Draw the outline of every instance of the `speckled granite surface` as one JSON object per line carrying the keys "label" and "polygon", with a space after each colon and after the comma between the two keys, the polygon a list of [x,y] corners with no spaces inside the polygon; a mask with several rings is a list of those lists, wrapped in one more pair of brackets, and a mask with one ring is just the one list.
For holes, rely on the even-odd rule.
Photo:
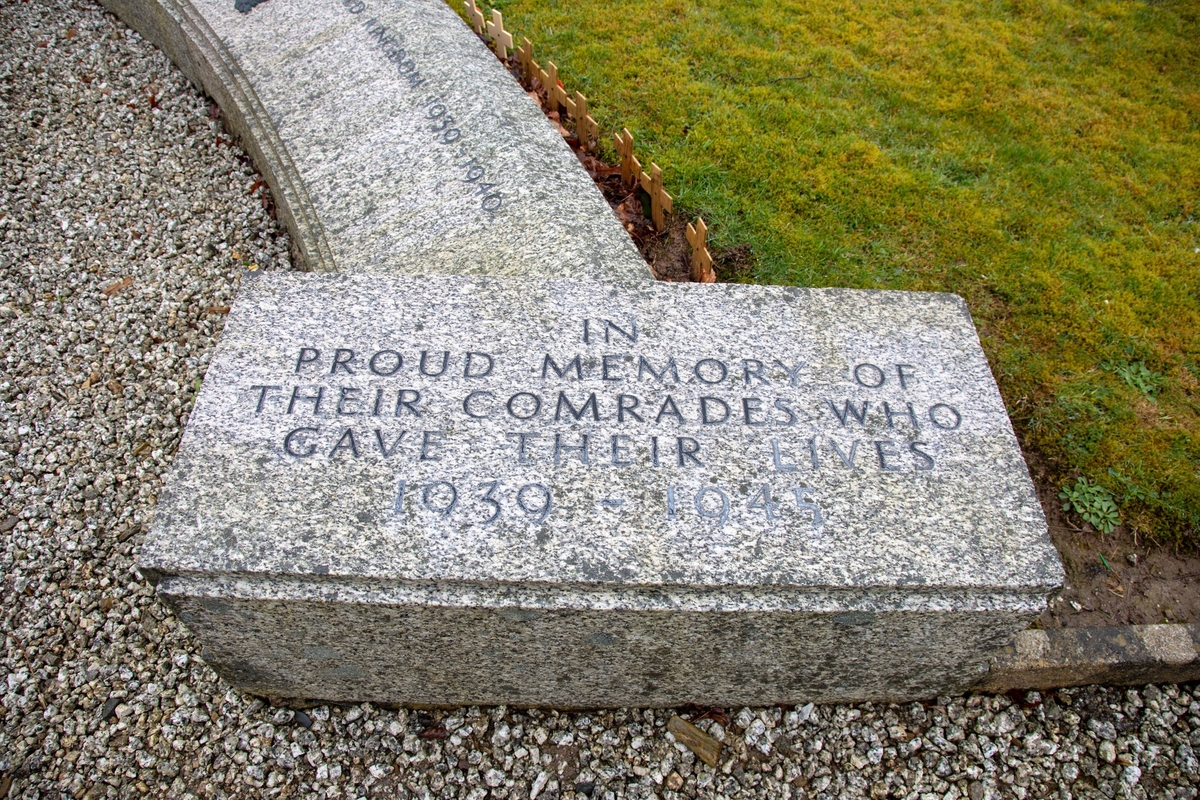
{"label": "speckled granite surface", "polygon": [[928,695],[970,684],[986,667],[986,654],[1038,614],[1063,575],[1008,420],[962,301],[949,295],[755,287],[429,277],[262,275],[244,284],[203,386],[140,560],[231,680],[265,694],[432,704],[499,703],[578,706],[760,703]]}
{"label": "speckled granite surface", "polygon": [[325,271],[561,276],[649,281],[647,266],[587,174],[535,104],[481,42],[441,0],[272,0],[240,13],[232,0],[104,0],[106,6],[165,50],[187,74],[217,100],[272,187],[282,215],[311,269]]}

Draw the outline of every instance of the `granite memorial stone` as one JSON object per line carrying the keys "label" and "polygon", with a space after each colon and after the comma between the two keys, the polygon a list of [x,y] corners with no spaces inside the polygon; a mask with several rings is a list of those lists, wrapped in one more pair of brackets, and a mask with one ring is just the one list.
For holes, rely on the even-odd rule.
{"label": "granite memorial stone", "polygon": [[487,48],[441,0],[272,0],[258,3],[229,0],[104,0],[105,5],[159,46],[217,101],[269,182],[286,223],[310,267],[320,271],[347,271],[589,277],[601,279],[650,280],[647,266],[577,159],[537,106]]}
{"label": "granite memorial stone", "polygon": [[431,705],[502,704],[578,707],[699,703],[725,706],[926,696],[967,687],[985,670],[987,655],[1038,614],[1063,577],[1037,498],[967,310],[953,295],[712,285],[440,277],[268,274],[245,281],[201,389],[138,564],[205,646],[205,658],[233,684],[264,695]]}

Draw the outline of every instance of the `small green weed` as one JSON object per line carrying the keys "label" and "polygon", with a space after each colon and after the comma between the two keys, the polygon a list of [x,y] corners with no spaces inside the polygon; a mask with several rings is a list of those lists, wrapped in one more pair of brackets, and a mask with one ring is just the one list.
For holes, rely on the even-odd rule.
{"label": "small green weed", "polygon": [[1117,506],[1112,493],[1102,486],[1090,483],[1087,478],[1079,477],[1073,486],[1064,487],[1058,497],[1064,501],[1063,511],[1073,511],[1098,530],[1106,534],[1112,531],[1121,522]]}
{"label": "small green weed", "polygon": [[1123,501],[1134,500],[1144,502],[1159,501],[1159,493],[1155,490],[1142,487],[1118,469],[1110,467],[1108,471],[1109,475],[1121,483],[1124,489]]}
{"label": "small green weed", "polygon": [[1149,369],[1143,361],[1129,362],[1111,362],[1107,361],[1100,364],[1102,368],[1120,377],[1125,383],[1148,397],[1152,397],[1161,387],[1163,379],[1163,374]]}

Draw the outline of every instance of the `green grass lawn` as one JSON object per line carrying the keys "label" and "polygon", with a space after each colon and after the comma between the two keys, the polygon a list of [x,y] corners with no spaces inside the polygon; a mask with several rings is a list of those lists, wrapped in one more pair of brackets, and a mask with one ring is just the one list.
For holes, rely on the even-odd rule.
{"label": "green grass lawn", "polygon": [[501,0],[507,28],[533,41],[535,59],[556,61],[567,89],[584,91],[609,143],[612,130],[631,129],[643,162],[659,162],[679,213],[705,215],[716,247],[749,243],[757,258],[754,283],[950,291],[967,299],[1019,436],[1050,470],[1056,485],[1078,487],[1080,477],[1109,491],[1124,523],[1165,543],[1200,544],[1200,4],[1194,0],[1139,2],[832,0],[753,2],[735,0],[538,3],[534,0]]}

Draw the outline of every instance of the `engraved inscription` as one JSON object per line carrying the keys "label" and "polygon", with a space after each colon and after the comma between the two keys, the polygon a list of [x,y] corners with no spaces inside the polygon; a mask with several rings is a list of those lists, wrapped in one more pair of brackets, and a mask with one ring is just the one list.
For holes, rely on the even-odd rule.
{"label": "engraved inscription", "polygon": [[[464,139],[464,125],[448,101],[439,94],[424,95],[416,105],[416,113],[420,128],[435,147],[454,147],[451,164],[455,170],[444,183],[462,187],[466,197],[477,198],[479,210],[493,217],[504,206],[505,196],[498,174],[467,149]],[[404,32],[372,15],[370,6],[363,0],[339,0],[343,9],[353,16],[366,15],[361,25],[367,36],[368,46],[377,51],[402,80],[409,91],[427,88],[430,78],[422,73],[417,54],[406,43]]]}
{"label": "engraved inscription", "polygon": [[[816,483],[823,478],[861,480],[901,479],[938,471],[941,448],[971,422],[956,403],[919,390],[933,368],[919,363],[847,363],[835,372],[766,345],[756,353],[714,355],[665,350],[648,340],[638,319],[596,317],[563,324],[559,334],[525,351],[494,351],[481,342],[460,350],[404,340],[367,347],[352,341],[302,344],[282,360],[278,380],[245,386],[242,410],[260,420],[286,419],[277,453],[296,462],[324,461],[332,465],[366,462],[393,464],[398,486],[391,507],[397,519],[435,519],[489,525],[504,520],[540,523],[572,502],[556,495],[554,476],[583,470],[644,475],[646,481],[660,480],[660,497],[613,492],[593,496],[593,510],[619,515],[653,512],[666,522],[724,526],[732,520],[756,520],[759,525],[825,530],[829,519]],[[546,478],[522,481],[487,473],[417,478],[436,466],[486,449],[489,469],[535,470]],[[712,470],[732,453],[754,466],[758,478],[728,482]]]}

